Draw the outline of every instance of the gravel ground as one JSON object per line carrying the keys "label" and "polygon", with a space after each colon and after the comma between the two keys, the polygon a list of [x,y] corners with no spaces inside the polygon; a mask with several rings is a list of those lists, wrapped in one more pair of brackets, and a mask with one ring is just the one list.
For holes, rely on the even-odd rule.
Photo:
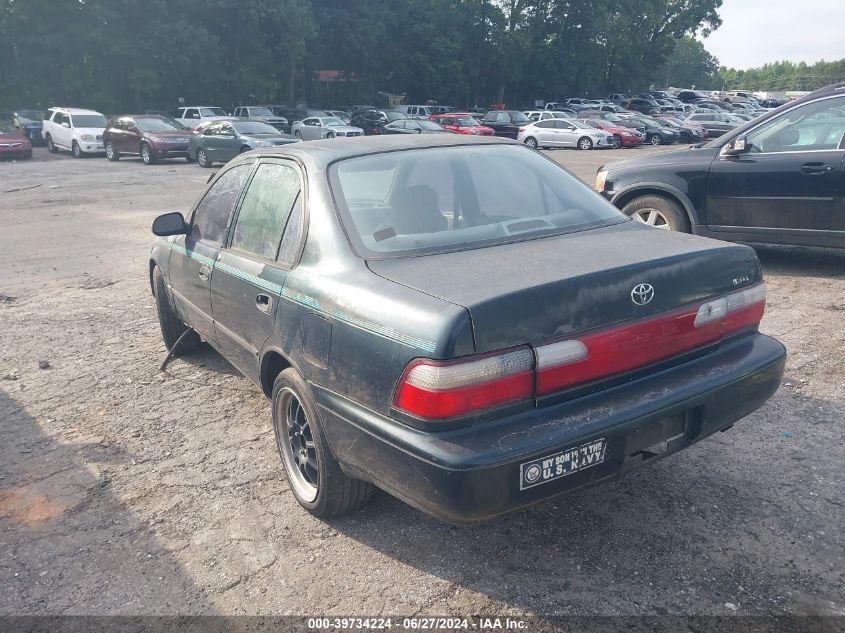
{"label": "gravel ground", "polygon": [[[300,509],[287,488],[273,441],[268,400],[210,348],[172,362],[165,374],[157,371],[164,354],[147,279],[151,220],[163,211],[188,209],[210,173],[181,161],[145,168],[138,160],[72,159],[37,149],[33,161],[0,164],[0,537],[0,614],[413,614],[417,613],[584,614],[845,614],[842,422],[845,417],[845,252],[759,247],[769,286],[769,307],[761,329],[785,342],[790,354],[784,386],[766,406],[727,432],[615,481],[472,528],[455,528],[437,522],[382,493],[362,511],[323,523]],[[599,163],[663,148],[598,152],[556,151],[550,154],[590,184]]]}

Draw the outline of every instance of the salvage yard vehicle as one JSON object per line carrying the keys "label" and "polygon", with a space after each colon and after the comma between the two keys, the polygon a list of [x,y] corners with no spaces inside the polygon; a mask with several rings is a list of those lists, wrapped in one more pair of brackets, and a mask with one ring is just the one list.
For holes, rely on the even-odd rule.
{"label": "salvage yard vehicle", "polygon": [[55,107],[49,109],[42,124],[42,134],[49,152],[56,153],[61,149],[70,150],[75,158],[79,158],[86,154],[102,153],[105,151],[103,143],[103,134],[107,121],[104,115],[96,111],[76,108],[61,108]]}
{"label": "salvage yard vehicle", "polygon": [[104,131],[103,136],[107,158],[112,161],[118,161],[122,155],[139,155],[145,165],[151,165],[162,159],[175,158],[187,158],[190,162],[189,149],[189,137],[192,131],[170,117],[153,115],[123,115],[111,118]]}
{"label": "salvage yard vehicle", "polygon": [[224,120],[231,118],[222,108],[214,106],[190,106],[188,107],[182,107],[178,108],[175,118],[183,125],[190,128],[195,128],[206,121]]}
{"label": "salvage yard vehicle", "polygon": [[588,150],[596,148],[611,148],[617,146],[616,138],[610,133],[574,119],[549,119],[523,125],[519,129],[517,140],[533,148],[562,147],[573,147],[582,150]]}
{"label": "salvage yard vehicle", "polygon": [[494,130],[494,135],[509,138],[516,139],[519,133],[521,127],[531,122],[521,111],[507,110],[493,110],[486,113],[481,123],[483,125]]}
{"label": "salvage yard vehicle", "polygon": [[786,354],[781,344],[757,331],[766,300],[759,262],[752,248],[656,230],[625,217],[552,160],[516,142],[493,137],[445,135],[375,136],[348,143],[318,141],[262,150],[237,157],[214,178],[186,219],[178,212],[158,216],[151,230],[160,238],[153,248],[148,269],[165,345],[177,355],[206,340],[272,399],[272,419],[278,449],[294,498],[313,515],[326,518],[364,505],[376,486],[445,521],[464,523],[484,520],[626,472],[723,431],[763,404],[779,388]]}
{"label": "salvage yard vehicle", "polygon": [[334,117],[311,117],[303,120],[294,122],[291,129],[291,133],[298,139],[305,140],[333,139],[337,137],[356,137],[365,135],[363,129],[358,127],[345,124],[341,119]]}
{"label": "salvage yard vehicle", "polygon": [[32,156],[32,145],[28,138],[21,131],[6,123],[0,122],[0,159],[30,159]]}
{"label": "salvage yard vehicle", "polygon": [[286,132],[290,127],[288,120],[282,116],[278,116],[267,106],[237,106],[233,112],[233,116],[242,119],[246,119],[261,120],[282,132]]}
{"label": "salvage yard vehicle", "polygon": [[606,198],[629,215],[660,227],[727,240],[845,248],[845,84],[823,89],[768,114],[753,120],[704,145],[616,163],[599,169],[595,188]]}
{"label": "salvage yard vehicle", "polygon": [[490,136],[494,135],[494,129],[483,125],[471,114],[467,113],[449,113],[442,115],[433,115],[430,120],[441,125],[448,131],[459,134],[472,135]]}
{"label": "salvage yard vehicle", "polygon": [[421,119],[413,119],[407,118],[397,120],[384,126],[381,132],[383,134],[442,134],[451,133],[452,131],[447,129],[433,121]]}
{"label": "salvage yard vehicle", "polygon": [[32,145],[42,145],[44,141],[41,133],[43,121],[46,117],[45,111],[30,109],[18,109],[12,115],[12,125],[28,138]]}
{"label": "salvage yard vehicle", "polygon": [[195,160],[200,167],[209,168],[216,162],[227,162],[239,154],[261,147],[274,147],[296,142],[300,140],[280,132],[261,120],[236,119],[230,120],[210,121],[200,126],[190,135],[189,142],[188,157],[191,162]]}
{"label": "salvage yard vehicle", "polygon": [[633,128],[617,127],[608,121],[601,119],[582,119],[578,120],[585,124],[608,133],[612,135],[614,139],[614,148],[631,147],[635,147],[641,145],[645,140],[645,134]]}

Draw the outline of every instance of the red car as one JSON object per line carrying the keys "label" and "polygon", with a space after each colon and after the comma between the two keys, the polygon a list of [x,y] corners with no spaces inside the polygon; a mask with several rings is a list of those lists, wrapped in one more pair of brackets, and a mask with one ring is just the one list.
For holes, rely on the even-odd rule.
{"label": "red car", "polygon": [[32,146],[30,140],[15,128],[4,123],[0,123],[0,158],[21,159],[30,159],[32,156]]}
{"label": "red car", "polygon": [[429,117],[431,121],[439,124],[448,131],[460,134],[472,135],[489,136],[495,135],[492,128],[484,126],[471,114],[467,113],[452,113],[433,115]]}
{"label": "red car", "polygon": [[645,135],[634,129],[619,127],[615,127],[608,121],[597,119],[578,119],[582,122],[595,128],[603,130],[614,136],[615,142],[614,148],[629,147],[637,146],[645,142]]}

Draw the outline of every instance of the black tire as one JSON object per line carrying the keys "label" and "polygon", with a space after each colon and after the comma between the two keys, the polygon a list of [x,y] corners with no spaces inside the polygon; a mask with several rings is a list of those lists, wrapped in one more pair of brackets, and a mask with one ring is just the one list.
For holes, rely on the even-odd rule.
{"label": "black tire", "polygon": [[74,158],[78,158],[76,159],[82,158],[82,153],[81,148],[77,142],[73,140],[72,144],[72,148],[71,151]]}
{"label": "black tire", "polygon": [[189,150],[185,157],[186,161],[186,162],[191,163],[195,162],[195,157],[191,155],[190,151]]}
{"label": "black tire", "polygon": [[[273,427],[279,453],[290,488],[298,503],[316,517],[325,518],[349,512],[362,506],[369,500],[375,489],[370,483],[346,476],[342,471],[329,446],[322,428],[322,424],[309,387],[299,372],[292,368],[287,368],[278,375],[274,383],[272,395]],[[310,434],[316,465],[312,476],[316,481],[316,492],[312,498],[303,495],[298,488],[290,469],[297,471],[300,467],[290,462],[284,443],[305,443],[306,434]],[[293,401],[292,397],[300,405],[309,433],[301,433],[302,439],[297,439],[293,428],[288,425],[288,408]]]}
{"label": "black tire", "polygon": [[[689,218],[681,205],[676,201],[666,197],[654,195],[645,195],[633,199],[622,208],[623,213],[647,224],[661,228],[667,228],[671,230],[688,233],[691,231]],[[663,217],[651,221],[649,217],[652,211]]]}
{"label": "black tire", "polygon": [[145,165],[149,166],[155,164],[157,160],[150,146],[146,143],[142,143],[140,147],[140,153],[142,160]]}
{"label": "black tire", "polygon": [[524,141],[524,143],[533,149],[539,149],[539,145],[537,140],[533,137],[527,137]]}
{"label": "black tire", "polygon": [[578,150],[589,150],[593,148],[593,143],[591,139],[587,137],[583,137],[578,140],[577,144]]}
{"label": "black tire", "polygon": [[[158,317],[164,343],[169,351],[184,332],[189,329],[178,317],[172,307],[161,270],[156,266],[153,272],[153,287]],[[176,356],[192,351],[197,348],[200,343],[199,335],[193,329],[181,342],[174,354]]]}
{"label": "black tire", "polygon": [[106,144],[106,155],[109,160],[114,162],[120,160],[120,154],[114,147],[112,142],[108,141]]}
{"label": "black tire", "polygon": [[687,144],[692,142],[689,136],[686,132],[681,132],[681,141],[683,144]]}
{"label": "black tire", "polygon": [[213,165],[213,161],[209,157],[206,150],[203,148],[199,148],[196,153],[196,159],[199,166],[205,168],[211,168]]}
{"label": "black tire", "polygon": [[662,136],[659,134],[652,134],[647,137],[647,142],[654,146],[660,146],[663,142]]}
{"label": "black tire", "polygon": [[335,134],[331,132],[330,132],[328,133],[327,133],[326,137],[327,141],[329,139],[333,139],[335,138]]}
{"label": "black tire", "polygon": [[58,153],[58,149],[53,142],[52,138],[50,134],[47,134],[46,138],[46,142],[47,148],[50,153]]}
{"label": "black tire", "polygon": [[623,142],[622,137],[618,135],[613,136],[614,140],[613,149],[621,149],[623,146]]}
{"label": "black tire", "polygon": [[252,147],[251,149],[249,146],[242,146],[240,149],[239,153],[242,154],[246,152],[251,151]]}
{"label": "black tire", "polygon": [[300,130],[297,130],[294,135],[297,138],[301,140],[303,140],[302,134]]}

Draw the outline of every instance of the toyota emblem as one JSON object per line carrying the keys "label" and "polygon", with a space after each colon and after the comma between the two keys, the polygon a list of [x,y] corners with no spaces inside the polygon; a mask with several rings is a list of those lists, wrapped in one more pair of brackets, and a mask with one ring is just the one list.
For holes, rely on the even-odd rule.
{"label": "toyota emblem", "polygon": [[641,283],[634,287],[631,293],[631,298],[634,304],[643,306],[651,302],[654,296],[654,288],[651,284]]}

